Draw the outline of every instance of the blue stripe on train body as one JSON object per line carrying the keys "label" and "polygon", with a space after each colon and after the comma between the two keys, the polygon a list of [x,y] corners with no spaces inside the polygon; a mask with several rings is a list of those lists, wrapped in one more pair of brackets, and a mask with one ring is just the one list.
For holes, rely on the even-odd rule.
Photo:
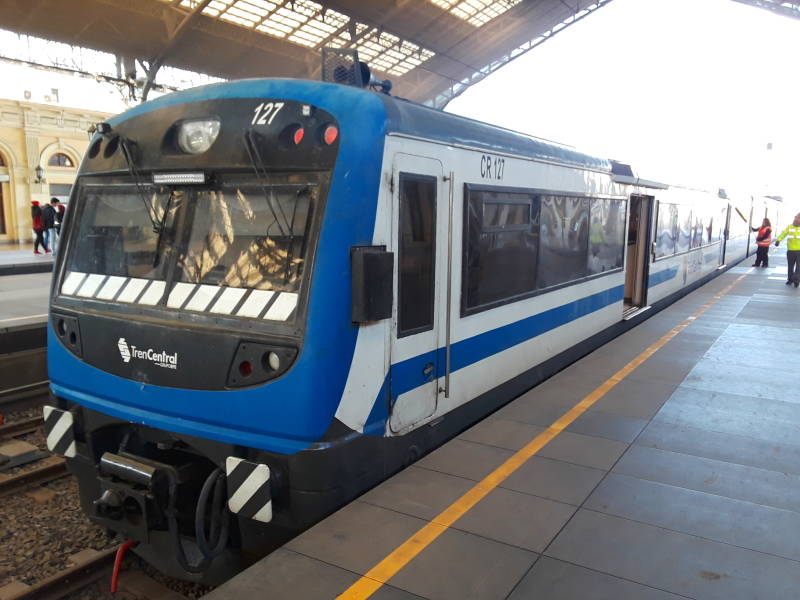
{"label": "blue stripe on train body", "polygon": [[[112,375],[79,361],[60,345],[53,331],[49,330],[49,364],[52,388],[57,395],[113,416],[162,429],[239,445],[290,454],[306,449],[323,435],[332,422],[345,387],[356,344],[358,329],[350,323],[349,247],[372,243],[378,201],[385,137],[393,132],[521,155],[599,171],[609,171],[609,162],[477,122],[345,86],[290,80],[246,80],[202,87],[168,95],[137,107],[109,121],[113,126],[137,115],[168,106],[210,99],[280,97],[309,103],[330,112],[340,122],[340,147],[321,227],[309,295],[308,319],[302,350],[293,368],[282,378],[254,388],[221,392],[158,387]],[[495,342],[513,331],[506,326],[453,345],[454,368],[460,368],[500,350]],[[543,328],[542,314],[522,320],[532,327],[524,339],[554,327]],[[369,431],[381,435],[387,415],[371,414]],[[561,307],[563,314],[579,318],[585,298]],[[392,366],[393,386],[403,386],[402,363]],[[475,349],[491,341],[480,353]]]}

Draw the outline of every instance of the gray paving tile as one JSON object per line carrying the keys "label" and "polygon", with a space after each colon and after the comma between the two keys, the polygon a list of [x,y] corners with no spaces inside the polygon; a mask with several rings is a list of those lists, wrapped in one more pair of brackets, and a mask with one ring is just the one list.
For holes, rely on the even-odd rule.
{"label": "gray paving tile", "polygon": [[468,441],[490,445],[516,451],[525,446],[537,436],[546,430],[546,427],[532,425],[518,421],[508,420],[493,416],[482,421],[461,434],[459,438]]}
{"label": "gray paving tile", "polygon": [[796,339],[797,333],[789,329],[782,327],[769,327],[765,329],[764,326],[735,322],[726,329],[726,338],[738,338],[746,340],[755,347],[760,347],[761,344],[771,345],[784,342],[793,343]]}
{"label": "gray paving tile", "polygon": [[573,506],[502,488],[496,488],[455,523],[453,527],[487,538],[540,553],[555,536],[576,510]]}
{"label": "gray paving tile", "polygon": [[655,417],[654,421],[663,422],[771,441],[783,444],[796,444],[800,430],[800,404],[717,391],[701,390],[681,385]]}
{"label": "gray paving tile", "polygon": [[631,418],[649,420],[654,416],[677,387],[677,383],[660,383],[649,381],[644,381],[626,378],[619,383],[593,405],[592,409]]}
{"label": "gray paving tile", "polygon": [[722,364],[711,361],[700,361],[682,382],[682,386],[721,393],[738,394],[758,398],[800,402],[800,398],[791,392],[797,384],[797,374],[787,371],[771,370],[768,377],[764,377],[763,369],[751,366]]}
{"label": "gray paving tile", "polygon": [[567,429],[568,431],[597,437],[601,437],[628,443],[632,442],[647,424],[645,420],[631,418],[595,410],[589,410],[573,422]]}
{"label": "gray paving tile", "polygon": [[582,397],[566,396],[562,398],[538,399],[531,396],[535,389],[495,412],[492,418],[515,421],[545,428],[548,427],[580,401]]}
{"label": "gray paving tile", "polygon": [[535,561],[536,554],[457,530],[448,529],[392,578],[387,582],[393,586],[432,600],[498,599],[506,597]]}
{"label": "gray paving tile", "polygon": [[284,547],[299,553],[360,574],[364,574],[426,524],[423,520],[358,501],[354,501],[288,543]]}
{"label": "gray paving tile", "polygon": [[513,455],[512,451],[487,445],[470,442],[456,438],[418,461],[415,466],[478,481],[482,479],[506,460]]}
{"label": "gray paving tile", "polygon": [[454,502],[475,485],[475,481],[442,473],[437,471],[411,466],[371,490],[359,498],[360,501],[376,505],[423,519],[430,520]]}
{"label": "gray paving tile", "polygon": [[573,433],[569,431],[563,431],[538,452],[539,456],[550,458],[603,470],[609,470],[627,448],[627,443],[605,438]]}
{"label": "gray paving tile", "polygon": [[800,445],[792,445],[769,440],[763,440],[745,436],[712,431],[656,420],[649,424],[636,441],[636,445],[652,447],[739,464],[782,472],[800,476]]}
{"label": "gray paving tile", "polygon": [[[704,356],[704,360],[723,365],[738,365],[760,369],[771,373],[776,370],[783,371],[796,372],[796,367],[791,362],[786,360],[786,347],[782,345],[777,345],[772,341],[763,343],[761,348],[750,345],[750,340],[746,340],[748,351],[742,352],[737,351],[728,344],[719,344],[710,349]],[[765,336],[770,334],[766,331]],[[729,336],[726,340],[730,340]]]}
{"label": "gray paving tile", "polygon": [[214,590],[203,598],[210,600],[221,600],[233,598],[261,598],[268,591],[270,600],[296,600],[300,598],[307,600],[330,600],[340,594],[358,580],[358,575],[348,571],[288,550],[281,547],[240,574]]}
{"label": "gray paving tile", "polygon": [[504,488],[549,499],[574,505],[580,505],[603,477],[604,471],[537,456],[534,456],[513,473],[500,485]]}
{"label": "gray paving tile", "polygon": [[634,445],[616,465],[613,472],[639,478],[772,507],[800,512],[800,476],[777,471],[754,467],[647,447]]}
{"label": "gray paving tile", "polygon": [[671,342],[663,347],[644,363],[631,373],[628,377],[634,380],[667,384],[680,384],[696,366],[704,352],[687,353],[674,346],[670,347]]}
{"label": "gray paving tile", "polygon": [[784,311],[776,310],[773,303],[753,300],[748,303],[746,307],[742,310],[739,316],[744,319],[761,319],[773,322],[779,322],[784,326],[796,328],[800,327],[800,320],[796,311],[788,310]]}
{"label": "gray paving tile", "polygon": [[515,589],[508,600],[530,600],[534,599],[551,600],[678,600],[682,597],[602,573],[544,556],[540,558]]}
{"label": "gray paving tile", "polygon": [[622,475],[610,474],[600,484],[585,503],[586,508],[704,538],[795,560],[800,560],[800,513],[779,509]]}
{"label": "gray paving tile", "polygon": [[677,594],[701,600],[796,600],[800,582],[800,569],[797,562],[712,541],[685,534],[592,511],[580,509],[545,553],[549,556]]}

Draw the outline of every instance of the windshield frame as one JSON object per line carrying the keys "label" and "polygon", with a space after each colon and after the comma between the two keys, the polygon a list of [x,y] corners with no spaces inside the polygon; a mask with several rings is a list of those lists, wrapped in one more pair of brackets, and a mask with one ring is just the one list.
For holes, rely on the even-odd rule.
{"label": "windshield frame", "polygon": [[[305,329],[309,296],[324,213],[332,175],[331,170],[305,171],[269,172],[269,179],[255,178],[252,172],[230,171],[221,173],[209,183],[201,185],[162,186],[152,184],[150,179],[139,184],[149,193],[163,187],[168,195],[172,188],[193,191],[213,191],[228,190],[237,184],[248,188],[293,187],[299,188],[308,187],[316,189],[316,197],[310,201],[310,222],[305,225],[308,237],[296,308],[292,317],[285,321],[234,316],[207,312],[193,312],[166,306],[165,300],[169,293],[165,293],[158,305],[150,306],[62,295],[60,291],[78,246],[80,232],[88,206],[87,190],[105,188],[130,190],[138,195],[137,183],[128,176],[82,175],[75,184],[71,213],[58,259],[57,273],[53,280],[51,299],[52,306],[81,312],[138,318],[154,322],[177,322],[190,327],[208,327],[275,334],[291,338],[299,337]],[[168,258],[169,264],[165,266],[167,275],[164,280],[168,291],[179,281],[177,261],[186,249],[185,245],[192,230],[192,219],[187,217],[194,212],[190,199],[176,216],[175,245],[180,247],[178,251],[167,251],[168,244],[161,241],[161,257]],[[305,176],[306,182],[287,183],[285,179],[300,175]]]}

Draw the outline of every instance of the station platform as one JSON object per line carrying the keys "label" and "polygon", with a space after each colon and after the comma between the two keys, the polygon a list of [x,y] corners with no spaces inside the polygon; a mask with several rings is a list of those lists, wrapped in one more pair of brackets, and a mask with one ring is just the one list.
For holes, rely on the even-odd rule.
{"label": "station platform", "polygon": [[51,273],[36,273],[34,274],[0,276],[0,399],[11,398],[40,389],[47,380],[46,355],[46,335]]}
{"label": "station platform", "polygon": [[736,266],[523,395],[408,468],[360,497],[206,596],[208,600],[257,597],[277,599],[544,599],[548,600],[795,599],[800,596],[800,401],[797,389],[797,340],[800,333],[800,290],[787,285],[784,248],[772,252],[770,269]]}
{"label": "station platform", "polygon": [[4,244],[0,245],[0,276],[37,273],[51,273],[53,268],[54,260],[52,254],[43,254],[37,255],[33,253],[33,244]]}

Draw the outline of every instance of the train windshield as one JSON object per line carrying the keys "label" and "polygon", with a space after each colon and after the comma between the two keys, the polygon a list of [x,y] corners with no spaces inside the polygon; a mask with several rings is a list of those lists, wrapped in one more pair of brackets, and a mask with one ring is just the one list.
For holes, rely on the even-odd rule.
{"label": "train windshield", "polygon": [[[263,183],[238,181],[213,187],[164,187],[124,185],[86,185],[81,190],[79,223],[67,263],[68,268],[61,290],[62,295],[229,314],[247,317],[289,319],[296,305],[305,268],[313,210],[318,200],[318,185],[305,183]],[[282,310],[269,311],[281,295]],[[224,311],[214,309],[224,297]]]}

